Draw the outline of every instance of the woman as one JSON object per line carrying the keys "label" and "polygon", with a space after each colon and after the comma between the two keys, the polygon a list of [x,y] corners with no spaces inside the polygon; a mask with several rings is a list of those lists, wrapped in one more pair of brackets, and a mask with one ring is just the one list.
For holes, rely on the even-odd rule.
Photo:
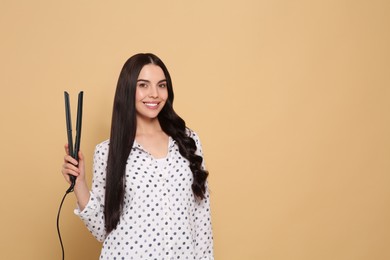
{"label": "woman", "polygon": [[62,173],[69,183],[69,174],[77,177],[74,190],[78,203],[78,207],[75,212],[84,222],[92,234],[103,243],[100,259],[213,259],[213,242],[211,225],[209,195],[207,187],[208,172],[204,169],[204,163],[199,139],[195,132],[186,127],[185,122],[175,112],[172,106],[174,97],[170,75],[164,63],[154,54],[137,54],[128,59],[124,65],[119,77],[114,102],[110,139],[97,145],[94,154],[94,172],[91,192],[87,186],[85,176],[84,157],[80,151],[78,162],[69,156],[67,144]]}

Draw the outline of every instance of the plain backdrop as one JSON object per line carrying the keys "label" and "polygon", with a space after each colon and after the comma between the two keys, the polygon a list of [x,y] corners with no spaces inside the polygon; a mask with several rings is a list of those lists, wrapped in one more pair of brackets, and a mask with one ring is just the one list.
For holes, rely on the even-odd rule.
{"label": "plain backdrop", "polygon": [[[92,156],[95,145],[109,137],[113,97],[119,72],[127,58],[138,52],[152,52],[161,57],[171,72],[175,93],[175,109],[200,136],[210,177],[216,260],[337,260],[390,259],[390,50],[390,2],[386,0],[305,0],[233,0],[97,1],[0,0],[0,104],[1,132],[0,231],[0,259],[61,259],[61,252],[56,229],[56,214],[62,197],[68,186],[61,175],[66,135],[63,90],[69,91],[74,116],[78,91],[84,90],[84,116],[81,146],[87,161],[88,182],[91,181]],[[101,246],[73,213],[76,202],[72,193],[64,203],[61,218],[61,228],[67,260],[98,259]]]}

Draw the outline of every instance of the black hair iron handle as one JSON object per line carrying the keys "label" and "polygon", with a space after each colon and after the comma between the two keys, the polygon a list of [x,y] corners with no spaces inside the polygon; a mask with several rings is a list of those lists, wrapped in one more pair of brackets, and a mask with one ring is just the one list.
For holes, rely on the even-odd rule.
{"label": "black hair iron handle", "polygon": [[[65,102],[66,123],[67,131],[68,145],[69,153],[72,157],[78,161],[79,160],[78,155],[78,154],[80,147],[81,134],[82,118],[83,95],[83,91],[79,92],[78,97],[77,117],[76,124],[76,131],[75,144],[73,144],[72,129],[71,118],[71,114],[69,100],[69,95],[65,90],[64,94]],[[69,175],[71,181],[71,185],[67,191],[67,193],[72,192],[74,188],[76,177],[72,175]]]}

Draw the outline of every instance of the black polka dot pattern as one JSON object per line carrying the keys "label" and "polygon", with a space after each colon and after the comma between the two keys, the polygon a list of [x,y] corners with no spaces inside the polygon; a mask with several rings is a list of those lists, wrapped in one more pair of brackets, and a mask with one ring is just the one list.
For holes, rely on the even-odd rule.
{"label": "black polka dot pattern", "polygon": [[[90,199],[83,211],[75,210],[75,214],[79,216],[93,235],[103,243],[100,259],[153,259],[192,259],[213,260],[213,243],[209,197],[208,191],[204,200],[199,200],[194,197],[191,187],[193,179],[188,160],[182,157],[174,140],[169,137],[169,151],[167,157],[163,159],[155,159],[135,141],[127,162],[124,205],[123,213],[117,226],[112,232],[106,234],[103,215],[104,203],[106,170],[109,144],[108,140],[96,146],[94,157],[94,172]],[[197,154],[202,155],[201,144],[195,132],[188,130],[188,134],[194,139],[198,147]]]}

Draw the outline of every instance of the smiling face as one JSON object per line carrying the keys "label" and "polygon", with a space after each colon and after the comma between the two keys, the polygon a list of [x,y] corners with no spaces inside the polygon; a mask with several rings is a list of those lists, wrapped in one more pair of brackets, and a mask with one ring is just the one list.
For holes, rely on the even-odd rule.
{"label": "smiling face", "polygon": [[137,120],[142,119],[156,119],[159,113],[164,106],[168,97],[168,92],[167,87],[166,78],[163,71],[159,66],[152,64],[146,64],[141,70],[137,80],[135,100],[135,106],[137,114]]}

